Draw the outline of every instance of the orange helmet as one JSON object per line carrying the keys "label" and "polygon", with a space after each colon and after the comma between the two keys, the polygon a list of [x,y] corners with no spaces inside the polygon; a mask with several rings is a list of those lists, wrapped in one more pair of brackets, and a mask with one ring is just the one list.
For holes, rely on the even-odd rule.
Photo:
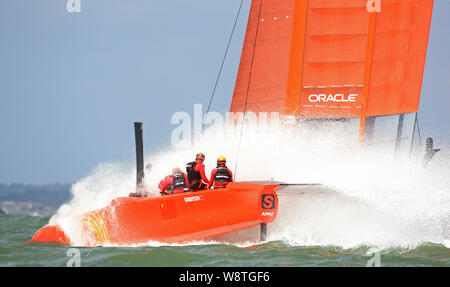
{"label": "orange helmet", "polygon": [[217,161],[217,165],[220,166],[225,166],[226,164],[226,158],[223,156],[219,156],[221,157],[218,157]]}
{"label": "orange helmet", "polygon": [[198,153],[196,156],[196,160],[201,160],[203,162],[205,159],[205,155],[202,153]]}

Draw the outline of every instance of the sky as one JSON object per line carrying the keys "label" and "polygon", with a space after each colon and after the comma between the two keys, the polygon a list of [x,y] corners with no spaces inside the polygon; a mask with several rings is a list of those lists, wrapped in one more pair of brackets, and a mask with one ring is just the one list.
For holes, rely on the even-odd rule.
{"label": "sky", "polygon": [[[73,182],[89,174],[94,167],[103,162],[135,162],[133,121],[144,121],[144,144],[146,153],[158,151],[170,145],[171,133],[176,126],[170,123],[172,114],[178,111],[193,113],[193,104],[198,103],[207,106],[234,21],[241,0],[126,0],[81,0],[81,13],[68,13],[65,0],[0,0],[0,183],[18,183],[37,184]],[[433,136],[439,139],[450,137],[450,0],[435,0],[419,113],[420,126],[422,137]],[[244,0],[244,4],[223,70],[211,110],[221,112],[229,111],[247,22],[250,0]]]}

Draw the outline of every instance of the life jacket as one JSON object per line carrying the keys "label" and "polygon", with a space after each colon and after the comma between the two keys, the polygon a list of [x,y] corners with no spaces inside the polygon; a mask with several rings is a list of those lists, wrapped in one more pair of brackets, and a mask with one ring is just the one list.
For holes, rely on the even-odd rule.
{"label": "life jacket", "polygon": [[198,162],[194,161],[186,164],[186,170],[188,177],[189,184],[190,183],[198,181],[201,181],[202,179],[200,172],[194,169],[197,163]]}
{"label": "life jacket", "polygon": [[168,191],[169,189],[172,193],[175,190],[185,190],[183,189],[187,188],[187,183],[185,178],[185,174],[180,172],[178,172],[172,175],[173,179],[173,182],[170,186],[169,184]]}
{"label": "life jacket", "polygon": [[217,170],[214,176],[214,186],[217,188],[225,187],[227,184],[228,183],[232,181],[232,177],[228,170],[229,169],[225,166],[219,166],[218,165]]}

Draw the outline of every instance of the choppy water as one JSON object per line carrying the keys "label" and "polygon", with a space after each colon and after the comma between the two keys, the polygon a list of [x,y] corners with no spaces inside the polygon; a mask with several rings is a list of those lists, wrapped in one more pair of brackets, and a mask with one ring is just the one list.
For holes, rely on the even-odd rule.
{"label": "choppy water", "polygon": [[[347,249],[331,246],[294,246],[282,241],[271,241],[266,243],[243,247],[215,243],[211,244],[203,243],[195,245],[177,246],[116,247],[77,248],[80,252],[80,260],[81,266],[247,266],[366,266],[367,262],[374,257],[368,246]],[[59,266],[64,267],[71,258],[67,254],[69,247],[55,244],[25,243],[34,233],[38,229],[48,222],[49,217],[41,216],[17,215],[1,215],[0,220],[0,266]],[[412,249],[404,248],[389,248],[380,252],[380,266],[450,266],[450,249],[440,244],[425,243]]]}

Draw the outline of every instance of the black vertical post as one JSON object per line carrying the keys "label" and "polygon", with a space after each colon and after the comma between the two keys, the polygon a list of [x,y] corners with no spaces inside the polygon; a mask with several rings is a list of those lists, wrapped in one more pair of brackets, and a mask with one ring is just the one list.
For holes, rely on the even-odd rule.
{"label": "black vertical post", "polygon": [[373,140],[375,125],[376,117],[367,117],[366,119],[365,126],[364,141],[364,145],[368,145],[373,144]]}
{"label": "black vertical post", "polygon": [[266,240],[267,230],[267,223],[261,223],[260,226],[260,241],[262,242]]}
{"label": "black vertical post", "polygon": [[422,164],[424,169],[425,168],[426,168],[428,164],[434,156],[436,153],[440,151],[440,149],[434,149],[433,139],[431,138],[427,138],[426,141],[426,151]]}
{"label": "black vertical post", "polygon": [[134,125],[135,134],[136,150],[136,160],[137,174],[136,189],[136,193],[139,194],[141,193],[141,187],[143,182],[144,176],[144,169],[143,148],[143,126],[142,122],[135,122]]}
{"label": "black vertical post", "polygon": [[397,134],[395,146],[395,155],[397,156],[400,149],[401,141],[403,130],[404,114],[400,114],[399,116],[399,120],[398,125]]}
{"label": "black vertical post", "polygon": [[411,157],[413,152],[414,144],[415,133],[417,124],[417,112],[415,115],[414,126],[412,136],[410,148],[410,155],[409,155],[411,159]]}

